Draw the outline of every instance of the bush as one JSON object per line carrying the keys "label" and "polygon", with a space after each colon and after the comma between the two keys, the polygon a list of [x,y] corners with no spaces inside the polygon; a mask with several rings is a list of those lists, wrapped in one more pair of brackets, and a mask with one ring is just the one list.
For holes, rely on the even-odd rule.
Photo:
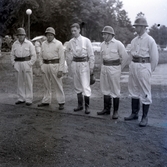
{"label": "bush", "polygon": [[167,52],[163,51],[160,51],[159,54],[159,60],[158,64],[167,64]]}

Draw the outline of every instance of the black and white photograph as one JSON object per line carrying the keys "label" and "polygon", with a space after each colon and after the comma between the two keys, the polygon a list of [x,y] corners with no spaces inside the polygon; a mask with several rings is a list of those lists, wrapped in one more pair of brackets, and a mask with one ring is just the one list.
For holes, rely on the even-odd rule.
{"label": "black and white photograph", "polygon": [[167,5],[166,0],[66,0],[0,0],[0,167],[167,167]]}

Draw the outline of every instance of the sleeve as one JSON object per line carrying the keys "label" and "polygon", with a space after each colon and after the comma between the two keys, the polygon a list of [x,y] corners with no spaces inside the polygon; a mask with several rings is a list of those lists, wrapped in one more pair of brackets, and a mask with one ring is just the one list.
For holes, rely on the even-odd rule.
{"label": "sleeve", "polygon": [[150,48],[150,52],[149,50],[150,54],[149,52],[150,56],[151,64],[151,68],[152,72],[153,72],[158,64],[159,59],[159,55],[158,51],[157,46],[154,40],[151,42]]}
{"label": "sleeve", "polygon": [[104,48],[103,50],[104,45],[103,47],[104,43],[101,44],[100,53],[100,66],[102,66],[103,62],[103,58],[104,50],[103,52]]}
{"label": "sleeve", "polygon": [[127,64],[128,66],[128,61],[130,58],[130,56],[128,55],[126,50],[123,44],[120,42],[119,45],[119,50],[118,50],[121,60],[121,69],[123,69]]}
{"label": "sleeve", "polygon": [[89,59],[90,69],[93,69],[94,67],[95,59],[93,50],[92,45],[90,40],[88,38],[87,43],[88,51],[88,55]]}
{"label": "sleeve", "polygon": [[72,62],[73,56],[71,53],[71,43],[69,40],[69,44],[68,42],[65,52],[65,57],[67,62],[68,68],[70,66]]}
{"label": "sleeve", "polygon": [[36,54],[35,47],[31,42],[30,44],[30,52],[31,60],[27,63],[30,63],[28,64],[32,66],[35,62],[37,58]]}
{"label": "sleeve", "polygon": [[62,43],[60,43],[59,46],[58,55],[59,53],[59,71],[64,71],[65,62],[64,49]]}

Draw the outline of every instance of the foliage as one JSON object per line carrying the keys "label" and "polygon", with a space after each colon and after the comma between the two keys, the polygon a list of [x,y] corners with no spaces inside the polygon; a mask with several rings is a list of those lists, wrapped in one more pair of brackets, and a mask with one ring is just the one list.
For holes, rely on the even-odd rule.
{"label": "foliage", "polygon": [[166,47],[167,45],[167,27],[163,25],[159,27],[155,24],[150,28],[149,33],[154,39],[155,39],[156,43],[163,47]]}
{"label": "foliage", "polygon": [[44,34],[45,30],[48,26],[53,26],[56,30],[57,38],[64,42],[71,38],[70,27],[71,23],[77,22],[81,24],[84,31],[84,35],[91,39],[91,40],[102,41],[101,32],[104,26],[109,25],[113,27],[116,34],[116,38],[127,44],[129,43],[134,36],[134,31],[130,21],[125,10],[122,10],[122,2],[118,0],[85,0],[87,1],[79,0],[19,0],[0,0],[0,11],[1,15],[0,20],[0,26],[1,34],[13,34],[18,27],[24,27],[27,31],[27,16],[25,11],[29,8],[32,9],[31,20],[31,38],[37,35]]}

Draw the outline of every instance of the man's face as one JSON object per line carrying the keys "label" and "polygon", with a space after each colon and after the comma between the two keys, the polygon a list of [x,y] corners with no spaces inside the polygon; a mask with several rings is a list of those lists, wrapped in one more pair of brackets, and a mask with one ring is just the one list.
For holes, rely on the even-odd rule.
{"label": "man's face", "polygon": [[105,42],[107,42],[111,40],[112,39],[112,35],[108,33],[104,33],[106,32],[102,33],[102,36]]}
{"label": "man's face", "polygon": [[143,26],[138,25],[136,26],[135,27],[135,31],[136,31],[138,35],[140,35],[145,31],[145,27]]}
{"label": "man's face", "polygon": [[47,40],[48,42],[52,42],[52,41],[54,38],[54,34],[50,33],[48,33],[46,34]]}
{"label": "man's face", "polygon": [[80,29],[76,28],[77,27],[72,27],[71,30],[72,36],[76,38],[80,35]]}
{"label": "man's face", "polygon": [[22,34],[19,34],[17,37],[20,43],[21,41],[21,43],[24,42],[26,36]]}

